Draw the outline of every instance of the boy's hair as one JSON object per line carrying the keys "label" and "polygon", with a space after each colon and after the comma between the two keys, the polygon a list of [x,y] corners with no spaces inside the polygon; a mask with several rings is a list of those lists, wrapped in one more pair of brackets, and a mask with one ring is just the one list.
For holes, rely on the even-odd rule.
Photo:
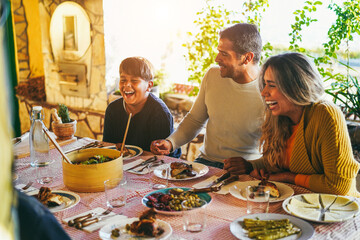
{"label": "boy's hair", "polygon": [[262,44],[262,40],[260,34],[256,25],[252,24],[243,23],[239,23],[220,31],[220,38],[225,38],[229,40],[233,43],[233,49],[236,53],[241,55],[250,52],[254,52],[254,57],[253,62],[258,63],[261,57]]}
{"label": "boy's hair", "polygon": [[125,59],[120,63],[119,70],[120,74],[124,73],[138,77],[139,77],[147,81],[152,80],[154,77],[154,68],[152,64],[146,59],[142,57],[130,57]]}

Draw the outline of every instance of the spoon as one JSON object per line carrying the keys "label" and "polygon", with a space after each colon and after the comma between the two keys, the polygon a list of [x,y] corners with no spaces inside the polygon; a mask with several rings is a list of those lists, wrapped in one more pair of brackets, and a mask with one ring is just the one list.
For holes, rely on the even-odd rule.
{"label": "spoon", "polygon": [[43,125],[43,130],[48,137],[54,145],[55,147],[60,153],[63,157],[66,162],[70,164],[72,164],[72,163],[65,154],[62,150],[61,148],[56,141],[57,140],[54,140],[50,134],[48,129],[44,126]]}

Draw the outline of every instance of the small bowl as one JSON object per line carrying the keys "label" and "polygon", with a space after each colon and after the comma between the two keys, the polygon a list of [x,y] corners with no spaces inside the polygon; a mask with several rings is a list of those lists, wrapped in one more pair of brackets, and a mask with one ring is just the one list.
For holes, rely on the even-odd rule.
{"label": "small bowl", "polygon": [[70,121],[72,122],[66,123],[62,123],[52,122],[52,129],[58,140],[66,140],[71,139],[73,138],[76,131],[76,127],[77,121],[75,120]]}

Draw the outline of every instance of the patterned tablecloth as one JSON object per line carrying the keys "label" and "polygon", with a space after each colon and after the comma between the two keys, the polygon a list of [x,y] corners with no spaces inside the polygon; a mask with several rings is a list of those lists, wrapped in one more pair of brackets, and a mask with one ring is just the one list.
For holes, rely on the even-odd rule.
{"label": "patterned tablecloth", "polygon": [[[212,200],[207,209],[208,216],[206,229],[198,233],[193,233],[185,232],[182,227],[182,217],[158,214],[157,218],[169,223],[173,229],[173,233],[170,239],[236,239],[230,231],[230,223],[236,219],[246,214],[246,201],[241,200],[234,197],[230,194],[222,195],[214,193],[210,193]],[[80,203],[74,207],[54,214],[72,239],[99,239],[99,230],[89,233],[70,227],[62,223],[62,219],[74,216],[98,207],[107,208],[104,191],[97,193],[77,193],[81,198]],[[356,239],[360,239],[360,218],[359,216],[351,220],[345,222],[328,224],[311,223],[315,230],[315,234],[313,239],[340,239],[345,240]],[[121,213],[129,217],[137,217],[148,208],[143,206],[141,202],[142,197],[153,190],[149,188],[140,190],[133,188],[127,198],[127,203],[125,207],[115,210],[115,213]],[[34,175],[33,170],[29,165],[30,161],[29,157],[15,160],[15,167],[18,177],[17,182],[25,182]],[[57,168],[55,181],[49,186],[53,189],[69,191],[63,183],[62,177],[61,156],[57,149],[52,149],[50,153],[52,159],[54,159]],[[220,169],[209,167],[209,172],[204,176],[195,179],[184,181],[169,181],[170,187],[189,187],[206,179],[213,175],[220,175],[225,172]],[[62,147],[65,152],[85,145],[95,140],[83,138]],[[270,208],[269,212],[274,213],[287,214],[282,208],[282,201],[275,203],[270,203]],[[295,194],[300,194],[310,192],[310,191],[299,186],[287,184],[294,189]],[[170,162],[179,159],[163,156],[159,157],[166,162]],[[254,180],[250,176],[244,175],[239,178],[242,181]],[[144,152],[139,158],[148,159],[151,153]],[[135,176],[140,179],[145,179],[145,176],[137,175]],[[38,188],[42,186],[36,183],[32,186]],[[125,172],[127,176],[134,176],[134,174]],[[125,164],[137,159],[124,161]]]}

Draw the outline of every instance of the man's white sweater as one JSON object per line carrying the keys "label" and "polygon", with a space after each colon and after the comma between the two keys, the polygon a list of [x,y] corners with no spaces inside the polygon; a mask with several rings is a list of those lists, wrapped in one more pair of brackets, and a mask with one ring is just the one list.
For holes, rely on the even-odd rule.
{"label": "man's white sweater", "polygon": [[174,133],[167,138],[173,143],[173,149],[176,149],[182,145],[189,142],[198,135],[202,128],[206,125],[206,132],[204,140],[204,144],[200,149],[201,153],[201,157],[210,161],[223,162],[223,160],[232,157],[242,157],[247,160],[251,160],[260,158],[259,147],[260,128],[263,121],[263,117],[264,105],[258,87],[258,82],[257,80],[244,84],[240,84],[229,78],[221,78],[219,67],[213,67],[206,74],[202,82],[199,94],[191,109],[180,124]]}

